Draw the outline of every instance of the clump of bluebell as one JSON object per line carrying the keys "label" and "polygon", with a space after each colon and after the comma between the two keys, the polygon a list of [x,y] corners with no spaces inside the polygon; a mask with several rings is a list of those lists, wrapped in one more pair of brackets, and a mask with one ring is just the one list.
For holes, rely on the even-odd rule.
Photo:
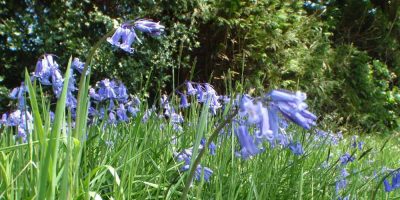
{"label": "clump of bluebell", "polygon": [[119,122],[125,122],[129,121],[129,117],[136,117],[137,113],[139,110],[140,101],[137,96],[129,95],[126,86],[120,81],[104,79],[96,83],[96,86],[89,89],[89,94],[91,101],[91,105],[89,108],[89,117],[97,117],[100,119],[107,119],[108,124],[115,124]]}
{"label": "clump of bluebell", "polygon": [[[115,124],[118,122],[127,122],[130,117],[134,117],[139,110],[140,100],[135,96],[129,95],[126,87],[122,82],[114,80],[105,79],[95,84],[97,85],[89,90],[90,102],[88,122],[93,122],[94,118],[107,119],[108,124]],[[27,90],[24,82],[22,82],[20,87],[14,88],[9,95],[9,99],[17,100],[17,109],[8,113],[4,113],[0,121],[0,126],[17,127],[17,138],[21,138],[25,143],[27,135],[31,132],[33,120],[26,101]],[[37,80],[40,84],[51,88],[51,91],[57,99],[60,98],[65,78],[61,74],[60,66],[55,60],[53,54],[45,54],[38,59],[35,70],[31,77],[31,81]],[[81,62],[78,58],[75,57],[71,65],[71,70],[67,89],[66,102],[66,106],[71,113],[72,121],[75,120],[76,114],[77,101],[76,72],[82,73],[85,63]],[[54,114],[51,110],[49,115],[52,120],[54,118]],[[73,121],[71,126],[75,125]]]}
{"label": "clump of bluebell", "polygon": [[[298,92],[294,93],[288,91],[278,90],[273,90],[264,97],[262,98],[253,98],[248,95],[244,95],[238,98],[237,102],[239,109],[239,117],[236,121],[238,125],[235,132],[241,147],[237,154],[239,156],[246,159],[259,153],[265,149],[262,144],[265,142],[269,143],[271,148],[273,148],[277,145],[290,149],[296,156],[305,153],[300,143],[292,140],[285,130],[286,126],[286,120],[289,120],[307,130],[316,125],[316,116],[307,110],[307,105],[304,101],[306,97],[305,93]],[[254,134],[250,134],[248,130],[253,130]]]}
{"label": "clump of bluebell", "polygon": [[137,35],[136,30],[154,37],[160,36],[164,31],[165,27],[158,22],[154,22],[150,20],[144,19],[140,19],[135,21],[128,21],[119,26],[111,37],[107,38],[107,41],[111,44],[129,53],[133,53],[134,49],[132,46],[133,43],[138,42],[140,43],[141,41]]}

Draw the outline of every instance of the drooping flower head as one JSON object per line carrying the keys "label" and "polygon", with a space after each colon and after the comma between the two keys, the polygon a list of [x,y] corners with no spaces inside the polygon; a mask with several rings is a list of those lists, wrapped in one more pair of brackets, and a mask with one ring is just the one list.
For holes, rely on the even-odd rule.
{"label": "drooping flower head", "polygon": [[158,22],[154,22],[150,20],[142,19],[140,19],[134,22],[134,28],[144,33],[150,34],[152,36],[160,36],[164,31],[165,27]]}
{"label": "drooping flower head", "polygon": [[25,110],[26,103],[25,98],[25,94],[27,90],[25,86],[24,82],[21,82],[21,86],[19,87],[14,88],[9,95],[10,100],[11,99],[18,100],[18,109],[23,110]]}
{"label": "drooping flower head", "polygon": [[134,52],[134,48],[132,48],[132,44],[136,42],[141,42],[136,33],[136,30],[150,35],[151,36],[158,36],[162,34],[164,30],[164,26],[150,20],[143,19],[140,19],[135,21],[130,21],[123,23],[120,27],[119,26],[111,37],[107,38],[107,41],[112,45],[116,46],[129,53],[133,53]]}
{"label": "drooping flower head", "polygon": [[270,98],[272,101],[272,106],[278,108],[282,115],[289,119],[298,125],[308,130],[315,125],[315,120],[318,118],[314,114],[306,110],[308,106],[304,101],[306,98],[306,94],[301,92],[292,93],[290,92],[278,90],[274,90],[267,94],[267,98]]}
{"label": "drooping flower head", "polygon": [[241,126],[238,127],[236,131],[236,135],[240,144],[241,148],[239,152],[236,154],[244,159],[246,159],[259,153],[260,151],[254,142],[254,138],[251,136],[249,134],[246,126],[241,125]]}

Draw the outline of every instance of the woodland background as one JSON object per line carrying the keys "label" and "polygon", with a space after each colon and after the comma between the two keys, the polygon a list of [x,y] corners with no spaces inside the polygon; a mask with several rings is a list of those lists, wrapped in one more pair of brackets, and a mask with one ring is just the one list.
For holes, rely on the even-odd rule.
{"label": "woodland background", "polygon": [[123,0],[109,1],[105,0],[83,1],[66,0],[46,1],[27,0],[23,1],[0,0],[0,113],[10,110],[11,100],[7,97],[11,88],[19,86],[23,78],[25,68],[32,72],[39,56],[45,53],[57,54],[57,61],[65,69],[68,58],[72,56],[84,59],[91,46],[113,28],[127,20],[139,18],[150,18],[166,26],[166,33],[163,37],[154,39],[148,38],[145,43],[136,46],[136,52],[128,57],[125,52],[113,49],[110,45],[103,45],[96,55],[91,78],[93,83],[104,77],[121,79],[133,93],[142,93],[149,98],[149,104],[153,103],[160,93],[171,92],[173,88],[189,79],[198,82],[211,82],[219,93],[227,92],[228,79],[233,81],[236,90],[251,91],[260,94],[270,89],[283,88],[290,90],[302,90],[308,94],[311,108],[325,124],[372,133],[390,133],[399,128],[400,124],[400,0],[339,0],[321,1],[271,0],[256,1],[222,0]]}

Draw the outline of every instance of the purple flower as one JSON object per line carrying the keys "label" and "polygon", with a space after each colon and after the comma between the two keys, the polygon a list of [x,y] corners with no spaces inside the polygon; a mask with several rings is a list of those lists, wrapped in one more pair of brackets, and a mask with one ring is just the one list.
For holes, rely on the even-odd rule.
{"label": "purple flower", "polygon": [[346,165],[347,163],[352,162],[356,159],[348,153],[346,152],[345,154],[340,157],[340,161],[342,165]]}
{"label": "purple flower", "polygon": [[187,94],[190,95],[196,95],[197,94],[197,90],[195,89],[194,88],[191,82],[187,81],[186,80],[187,90]]}
{"label": "purple flower", "polygon": [[[190,165],[192,154],[192,149],[186,149],[179,153],[174,153],[175,155],[176,160],[179,162],[184,162],[184,164],[181,168],[180,171],[186,171],[190,169]],[[195,174],[195,178],[198,182],[199,181],[202,179],[202,175],[204,175],[204,180],[208,182],[213,172],[210,168],[204,167],[203,167],[200,165],[199,164],[196,168]]]}
{"label": "purple flower", "polygon": [[[84,62],[81,62],[79,58],[74,58],[73,62],[72,63],[71,67],[76,70],[80,73],[82,73],[84,68],[85,64]],[[87,74],[89,72],[88,70]]]}
{"label": "purple flower", "polygon": [[299,142],[293,143],[292,141],[289,145],[289,149],[293,152],[293,154],[297,155],[301,155],[304,154],[304,151],[301,144]]}
{"label": "purple flower", "polygon": [[[131,31],[130,29],[126,35],[126,36],[123,40],[123,42],[119,47],[123,50],[129,53],[133,53],[135,49],[130,46],[137,40],[139,40],[134,30],[132,29]],[[126,30],[128,30],[127,28]]]}
{"label": "purple flower", "polygon": [[143,19],[141,19],[134,22],[134,28],[144,33],[147,33],[151,35],[152,36],[160,36],[164,31],[164,29],[165,27],[159,24],[159,22],[157,22],[157,23],[149,20]]}
{"label": "purple flower", "polygon": [[7,126],[18,126],[21,122],[21,120],[22,114],[20,110],[15,110],[14,112],[10,113],[10,114],[7,121]]}
{"label": "purple flower", "polygon": [[198,101],[201,102],[205,102],[206,100],[205,93],[204,95],[203,87],[199,84],[197,84],[196,88]]}
{"label": "purple flower", "polygon": [[112,87],[111,86],[109,79],[103,79],[99,84],[99,88],[100,86],[98,93],[101,99],[112,99],[116,98],[116,95]]}
{"label": "purple flower", "polygon": [[127,22],[118,27],[112,37],[107,38],[107,41],[111,44],[120,48],[125,51],[129,53],[133,53],[135,49],[131,47],[133,43],[137,42],[141,42],[136,33],[135,30],[138,30],[142,32],[150,34],[152,36],[160,36],[164,29],[164,26],[163,26],[158,23],[153,22],[148,20],[141,19],[136,21],[132,24],[131,22]]}
{"label": "purple flower", "polygon": [[209,97],[210,101],[210,105],[209,106],[211,111],[215,116],[217,109],[218,109],[222,107],[220,103],[218,101],[218,96],[216,96],[215,94]]}
{"label": "purple flower", "polygon": [[139,111],[139,109],[135,107],[129,105],[127,109],[130,114],[135,117],[136,116],[138,111]]}
{"label": "purple flower", "polygon": [[26,142],[27,138],[27,134],[25,130],[26,129],[21,128],[23,127],[18,127],[18,128],[17,132],[18,130],[17,137],[17,138],[21,138],[23,142]]}
{"label": "purple flower", "polygon": [[182,108],[187,108],[190,106],[190,102],[189,104],[186,96],[186,95],[181,93],[181,101],[179,107]]}
{"label": "purple flower", "polygon": [[18,109],[23,110],[25,110],[26,103],[25,100],[25,94],[27,90],[26,89],[24,82],[21,82],[21,86],[19,87],[14,88],[9,95],[9,99],[10,98],[15,100],[18,99]]}
{"label": "purple flower", "polygon": [[70,92],[67,93],[66,105],[67,107],[72,109],[75,108],[76,108],[77,104],[77,99],[73,96],[74,95]]}
{"label": "purple flower", "polygon": [[246,159],[259,153],[260,151],[256,145],[255,146],[254,140],[249,134],[246,126],[241,125],[241,126],[238,127],[236,131],[236,135],[240,144],[241,148],[241,150],[236,154],[239,156],[243,158],[244,159]]}
{"label": "purple flower", "polygon": [[336,181],[335,188],[337,193],[341,190],[345,188],[347,185],[347,180],[345,178],[341,178],[343,179],[338,179],[340,180]]}
{"label": "purple flower", "polygon": [[309,129],[315,125],[316,116],[307,110],[307,104],[303,102],[306,98],[306,94],[301,92],[292,93],[284,91],[278,90],[272,90],[267,96],[273,101],[272,105],[278,108],[284,116],[305,129]]}
{"label": "purple flower", "polygon": [[107,40],[111,45],[120,46],[120,41],[122,37],[122,35],[125,35],[126,33],[125,28],[119,27],[118,27],[112,37],[107,38]]}
{"label": "purple flower", "polygon": [[123,104],[119,104],[119,108],[117,110],[117,114],[118,118],[120,121],[124,121],[125,122],[129,120],[126,112],[125,106]]}
{"label": "purple flower", "polygon": [[117,100],[121,102],[125,102],[129,99],[128,98],[127,90],[124,84],[122,83],[120,84],[116,87],[114,89],[115,92],[117,97]]}
{"label": "purple flower", "polygon": [[38,60],[34,74],[34,76],[38,78],[41,84],[46,85],[50,85],[54,84],[53,79],[50,83],[50,78],[54,79],[51,77],[54,76],[57,78],[57,74],[55,75],[54,74],[56,70],[58,70],[59,65],[55,62],[52,55],[50,54],[45,54],[42,58]]}
{"label": "purple flower", "polygon": [[173,123],[183,123],[184,119],[183,119],[182,115],[176,113],[172,113],[170,116],[170,121]]}
{"label": "purple flower", "polygon": [[8,117],[6,113],[4,113],[3,115],[2,113],[2,118],[0,120],[0,125],[6,125],[7,123],[7,119]]}
{"label": "purple flower", "polygon": [[392,181],[391,186],[388,180],[386,178],[384,181],[385,190],[386,192],[390,192],[396,189],[400,188],[400,174],[399,172],[395,172],[392,176]]}
{"label": "purple flower", "polygon": [[116,124],[117,121],[115,116],[114,112],[110,112],[109,114],[108,123],[112,124]]}
{"label": "purple flower", "polygon": [[100,95],[97,94],[94,88],[90,88],[89,91],[89,95],[93,100],[97,101],[101,101],[102,100]]}
{"label": "purple flower", "polygon": [[[215,155],[216,153],[216,144],[215,146],[214,142],[211,142],[208,148],[210,152],[211,155]],[[206,144],[206,139],[204,138],[202,138],[200,142],[200,146],[201,144],[200,148],[203,148]]]}

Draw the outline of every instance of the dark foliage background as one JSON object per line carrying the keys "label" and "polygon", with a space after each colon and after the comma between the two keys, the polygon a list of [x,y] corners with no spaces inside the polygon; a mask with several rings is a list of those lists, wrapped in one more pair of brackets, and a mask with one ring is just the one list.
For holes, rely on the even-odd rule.
{"label": "dark foliage background", "polygon": [[173,1],[159,0],[78,1],[70,0],[42,1],[28,0],[22,1],[0,0],[0,112],[9,110],[8,89],[18,86],[23,78],[24,68],[33,71],[38,57],[45,53],[52,53],[58,56],[58,63],[64,66],[71,55],[83,59],[93,44],[105,34],[125,20],[139,18],[149,18],[159,21],[167,27],[165,36],[158,38],[146,38],[146,42],[136,46],[136,54],[128,55],[104,43],[96,55],[92,81],[94,82],[105,77],[122,79],[131,92],[142,92],[151,97],[163,92],[170,91],[175,86],[190,78],[200,82],[210,81],[221,92],[225,92],[225,80],[230,77],[239,84],[238,89],[253,90],[258,94],[273,88],[284,88],[294,90],[303,90],[309,94],[312,107],[324,123],[338,125],[343,128],[354,128],[371,132],[393,130],[399,128],[400,102],[399,82],[400,68],[400,1],[368,0],[338,0],[305,2],[292,0],[241,1],[237,0],[177,0]]}

